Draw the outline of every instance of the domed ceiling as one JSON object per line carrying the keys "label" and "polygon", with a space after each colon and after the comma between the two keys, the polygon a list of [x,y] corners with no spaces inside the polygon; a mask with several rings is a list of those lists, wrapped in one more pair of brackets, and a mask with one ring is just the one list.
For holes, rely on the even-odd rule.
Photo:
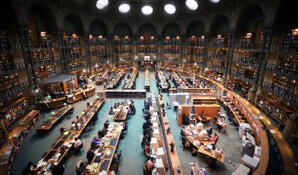
{"label": "domed ceiling", "polygon": [[113,18],[119,18],[140,19],[144,20],[145,19],[156,20],[160,19],[179,18],[183,18],[210,11],[211,9],[216,8],[222,6],[227,2],[232,0],[64,0],[63,2],[68,6],[79,10],[83,10],[87,12],[106,17]]}

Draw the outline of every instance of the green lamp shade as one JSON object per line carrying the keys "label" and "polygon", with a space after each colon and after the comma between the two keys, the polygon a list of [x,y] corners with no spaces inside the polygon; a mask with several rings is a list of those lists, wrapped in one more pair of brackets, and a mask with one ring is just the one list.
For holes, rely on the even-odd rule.
{"label": "green lamp shade", "polygon": [[51,98],[50,94],[48,97],[49,98]]}
{"label": "green lamp shade", "polygon": [[50,113],[53,115],[56,113],[54,112]]}
{"label": "green lamp shade", "polygon": [[99,96],[96,96],[96,98],[99,98]]}
{"label": "green lamp shade", "polygon": [[68,104],[66,103],[62,104],[65,106]]}
{"label": "green lamp shade", "polygon": [[70,133],[67,131],[63,133],[65,134],[63,135],[68,135]]}
{"label": "green lamp shade", "polygon": [[93,104],[94,103],[90,103],[91,107]]}
{"label": "green lamp shade", "polygon": [[82,112],[82,115],[86,114],[84,113],[86,112]]}
{"label": "green lamp shade", "polygon": [[99,165],[97,164],[99,163],[93,163],[93,168],[96,169],[97,169]]}

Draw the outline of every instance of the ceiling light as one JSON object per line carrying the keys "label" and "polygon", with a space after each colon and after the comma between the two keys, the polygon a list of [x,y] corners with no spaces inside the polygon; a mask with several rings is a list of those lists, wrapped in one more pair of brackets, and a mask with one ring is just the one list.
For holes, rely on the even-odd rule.
{"label": "ceiling light", "polygon": [[186,0],[186,2],[185,3],[188,8],[188,9],[192,10],[196,10],[198,8],[198,4],[196,0]]}
{"label": "ceiling light", "polygon": [[125,3],[126,4],[122,4],[119,6],[119,10],[121,14],[122,12],[124,14],[129,12],[130,10],[130,5]]}
{"label": "ceiling light", "polygon": [[164,6],[164,11],[165,9],[166,13],[170,14],[174,14],[176,10],[176,7],[172,4],[167,4]]}
{"label": "ceiling light", "polygon": [[217,3],[221,0],[209,0],[213,3]]}
{"label": "ceiling light", "polygon": [[102,9],[106,7],[109,3],[109,0],[97,0],[96,6],[98,9]]}
{"label": "ceiling light", "polygon": [[142,8],[142,12],[144,15],[148,15],[147,16],[152,14],[153,10],[153,8],[151,6],[147,5],[143,7]]}

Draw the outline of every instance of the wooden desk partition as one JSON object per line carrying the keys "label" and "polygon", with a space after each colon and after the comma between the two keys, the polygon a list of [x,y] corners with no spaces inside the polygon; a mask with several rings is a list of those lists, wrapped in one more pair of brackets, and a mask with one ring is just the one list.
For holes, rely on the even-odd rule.
{"label": "wooden desk partition", "polygon": [[[196,113],[196,118],[199,117],[197,116],[203,112],[205,113],[203,114],[208,114],[209,118],[210,116],[212,121],[216,115],[217,118],[219,116],[218,112],[220,111],[221,107],[221,106],[216,104],[214,105],[194,105]],[[181,125],[182,123],[182,116],[184,113],[186,117],[188,116],[191,110],[193,105],[179,105],[178,108],[179,112],[180,111],[178,115],[178,125]]]}

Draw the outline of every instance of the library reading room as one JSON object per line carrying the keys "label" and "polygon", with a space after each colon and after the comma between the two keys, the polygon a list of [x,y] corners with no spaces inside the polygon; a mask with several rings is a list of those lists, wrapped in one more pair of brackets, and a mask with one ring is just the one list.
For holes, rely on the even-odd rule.
{"label": "library reading room", "polygon": [[2,0],[0,7],[0,175],[184,175],[298,175],[298,23],[297,0]]}

